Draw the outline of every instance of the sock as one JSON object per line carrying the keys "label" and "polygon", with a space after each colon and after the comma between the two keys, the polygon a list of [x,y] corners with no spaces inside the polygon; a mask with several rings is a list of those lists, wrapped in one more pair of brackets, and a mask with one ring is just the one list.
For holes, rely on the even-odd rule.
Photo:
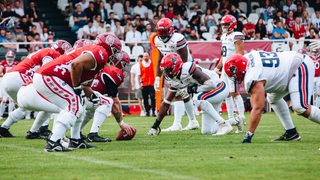
{"label": "sock", "polygon": [[[49,126],[51,115],[53,113],[48,113],[48,115],[46,119],[41,126]],[[38,115],[35,117],[37,117],[40,112],[36,114]]]}
{"label": "sock", "polygon": [[5,107],[5,102],[3,99],[0,104],[0,115],[2,118],[5,111],[6,105]]}
{"label": "sock", "polygon": [[214,134],[218,131],[219,127],[217,123],[207,114],[208,113],[204,111],[202,115],[202,120],[201,133],[204,134]]}
{"label": "sock", "polygon": [[181,124],[182,119],[182,115],[183,116],[185,111],[184,102],[182,101],[175,101],[174,104],[174,120],[173,124]]}
{"label": "sock", "polygon": [[[67,130],[67,127],[65,125],[58,121],[55,121],[54,124],[51,137],[50,136],[50,140],[51,140],[55,142],[60,139],[64,137]],[[79,135],[80,137],[80,134]]]}
{"label": "sock", "polygon": [[1,126],[2,127],[7,128],[7,129],[11,127],[13,124],[17,122],[23,118],[24,118],[25,114],[25,112],[20,108],[19,108],[15,110],[10,113],[8,117],[5,121]]}
{"label": "sock", "polygon": [[12,112],[14,109],[14,101],[11,99],[9,99],[8,109],[8,113]]}
{"label": "sock", "polygon": [[189,102],[184,103],[186,112],[188,116],[189,120],[189,122],[192,121],[197,121],[195,116],[194,109],[194,105],[192,100],[187,101]]}
{"label": "sock", "polygon": [[[32,132],[38,132],[40,127],[43,126],[48,125],[49,123],[49,119],[51,115],[51,113],[47,113],[43,111],[39,112],[35,119],[35,120],[30,130]],[[46,123],[46,124],[44,123],[45,121]]]}
{"label": "sock", "polygon": [[230,119],[234,117],[234,106],[233,99],[230,95],[230,97],[227,97],[225,100],[226,105],[228,114],[228,119]]}
{"label": "sock", "polygon": [[237,95],[235,98],[235,100],[239,114],[242,118],[244,115],[245,110],[244,106],[244,102],[241,96],[242,95]]}
{"label": "sock", "polygon": [[80,139],[81,137],[80,138],[81,127],[82,121],[83,119],[78,118],[75,123],[71,128],[70,132],[72,140],[73,139]]}
{"label": "sock", "polygon": [[82,130],[86,125],[87,123],[88,125],[88,123],[92,118],[94,114],[95,110],[95,108],[91,109],[86,110],[84,114],[85,114],[81,127]]}
{"label": "sock", "polygon": [[320,124],[320,109],[314,106],[311,106],[311,112],[309,117],[307,118],[310,119],[312,121],[317,123]]}
{"label": "sock", "polygon": [[280,99],[279,101],[275,103],[271,103],[271,106],[272,108],[279,118],[282,124],[285,129],[286,130],[291,129],[295,127],[292,120],[288,106],[285,101],[284,99]]}
{"label": "sock", "polygon": [[102,113],[98,112],[95,112],[93,120],[93,123],[90,130],[90,133],[94,133],[99,131],[100,126],[102,125],[106,118],[106,115]]}

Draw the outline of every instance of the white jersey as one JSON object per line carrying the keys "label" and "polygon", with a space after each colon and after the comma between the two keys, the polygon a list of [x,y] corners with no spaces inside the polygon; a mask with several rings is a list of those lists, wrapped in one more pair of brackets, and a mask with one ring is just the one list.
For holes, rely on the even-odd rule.
{"label": "white jersey", "polygon": [[266,82],[265,86],[265,90],[267,93],[276,92],[283,92],[287,90],[290,79],[292,78],[295,72],[303,61],[304,55],[301,54],[294,51],[276,52],[278,53],[272,52],[254,51],[244,55],[248,60],[247,70],[245,75],[244,82],[245,88],[247,92],[250,92],[252,86],[256,81],[260,81],[265,80]]}
{"label": "white jersey", "polygon": [[225,33],[221,36],[222,48],[221,46],[222,54],[222,58],[223,66],[225,62],[226,62],[227,58],[235,54],[236,54],[236,49],[235,42],[240,40],[244,40],[245,39],[243,34],[240,32],[233,32],[229,34]]}
{"label": "white jersey", "polygon": [[191,85],[196,84],[200,85],[197,80],[196,80],[192,77],[194,72],[196,68],[200,68],[202,72],[208,75],[214,83],[216,85],[220,83],[221,81],[216,73],[207,69],[201,67],[197,65],[193,62],[185,62],[187,63],[183,63],[180,76],[174,77],[172,80],[168,81],[168,82],[172,88],[179,89],[185,88]]}
{"label": "white jersey", "polygon": [[158,36],[155,37],[154,41],[155,45],[159,51],[160,51],[163,56],[167,55],[169,53],[177,53],[178,50],[187,46],[188,50],[188,60],[186,60],[190,62],[193,61],[193,60],[189,51],[188,43],[183,35],[179,33],[174,33],[168,42],[164,43],[164,42],[160,40]]}

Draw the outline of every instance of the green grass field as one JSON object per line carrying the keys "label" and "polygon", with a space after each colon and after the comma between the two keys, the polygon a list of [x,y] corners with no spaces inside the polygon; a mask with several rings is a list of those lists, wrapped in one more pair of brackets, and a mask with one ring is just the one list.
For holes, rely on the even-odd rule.
{"label": "green grass field", "polygon": [[[179,179],[297,179],[319,179],[320,153],[319,125],[293,114],[295,124],[303,140],[296,142],[272,142],[271,140],[284,132],[279,120],[273,113],[264,114],[251,144],[239,144],[245,133],[237,134],[233,133],[228,135],[215,137],[210,135],[201,135],[200,130],[166,133],[162,133],[158,136],[152,137],[144,135],[153,123],[155,118],[150,117],[126,116],[125,121],[137,128],[137,136],[131,141],[115,141],[115,136],[119,129],[113,118],[108,118],[100,129],[100,135],[114,139],[111,143],[93,143],[98,149],[82,150],[76,150],[64,153],[48,153],[43,150],[45,140],[26,140],[24,137],[31,126],[33,120],[25,120],[13,125],[10,131],[17,137],[13,138],[0,138],[0,179],[61,179],[65,180],[80,179]],[[161,125],[163,129],[171,125],[173,117],[168,115]],[[88,133],[91,123],[85,128],[84,133]],[[182,123],[187,124],[187,116]],[[197,120],[201,121],[201,116],[197,116]],[[248,120],[249,114],[246,114]]]}

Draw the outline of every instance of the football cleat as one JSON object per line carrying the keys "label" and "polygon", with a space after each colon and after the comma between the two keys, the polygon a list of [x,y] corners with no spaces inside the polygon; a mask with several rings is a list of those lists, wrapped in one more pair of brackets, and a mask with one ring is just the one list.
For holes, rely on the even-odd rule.
{"label": "football cleat", "polygon": [[[251,143],[251,140],[254,135],[255,134],[251,133],[247,132],[245,135],[243,140],[242,143]],[[250,136],[250,134],[251,134],[251,135]]]}
{"label": "football cleat", "polygon": [[237,125],[237,131],[236,129],[235,133],[242,133],[244,129],[244,125],[245,117],[243,116],[242,118],[239,114],[239,116],[236,116],[235,119],[237,122],[236,127]]}
{"label": "football cleat", "polygon": [[301,140],[301,138],[299,134],[296,130],[295,127],[294,129],[288,130],[286,130],[286,132],[284,134],[277,138],[272,141],[297,141]]}
{"label": "football cleat", "polygon": [[111,139],[109,138],[104,138],[98,135],[97,131],[96,133],[89,133],[87,136],[87,141],[90,142],[111,142]]}
{"label": "football cleat", "polygon": [[180,131],[182,130],[182,128],[181,124],[173,124],[173,125],[161,131],[165,132]]}
{"label": "football cleat", "polygon": [[198,121],[194,120],[195,121],[189,121],[189,124],[184,128],[181,130],[192,130],[199,129],[199,125]]}
{"label": "football cleat", "polygon": [[219,123],[219,128],[216,134],[213,134],[213,136],[219,135],[223,135],[227,134],[231,132],[233,128],[232,127],[229,123],[230,122],[224,121],[221,123]]}
{"label": "football cleat", "polygon": [[71,151],[71,149],[64,147],[60,144],[60,140],[59,140],[55,142],[51,140],[48,139],[46,143],[44,151],[45,150],[47,152],[66,152]]}
{"label": "football cleat", "polygon": [[48,129],[48,125],[44,126],[41,126],[39,129],[40,138],[45,139],[47,139],[50,135],[52,132]]}
{"label": "football cleat", "polygon": [[151,128],[147,134],[145,135],[152,136],[156,136],[160,134],[161,130],[161,129],[159,126],[157,129]]}
{"label": "football cleat", "polygon": [[86,143],[85,142],[85,141],[81,139],[76,139],[70,138],[69,147],[67,148],[74,149],[92,149],[97,147]]}
{"label": "football cleat", "polygon": [[24,137],[27,139],[41,139],[40,134],[39,132],[34,132],[28,131],[26,136]]}
{"label": "football cleat", "polygon": [[3,137],[14,137],[9,131],[9,129],[2,127],[0,127],[0,135]]}

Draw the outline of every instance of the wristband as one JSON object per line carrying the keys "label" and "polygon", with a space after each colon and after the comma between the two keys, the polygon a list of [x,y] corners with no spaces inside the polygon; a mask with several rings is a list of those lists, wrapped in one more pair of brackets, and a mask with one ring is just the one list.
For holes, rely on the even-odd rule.
{"label": "wristband", "polygon": [[119,123],[118,121],[119,126],[123,126],[121,125],[125,124],[122,119]]}

